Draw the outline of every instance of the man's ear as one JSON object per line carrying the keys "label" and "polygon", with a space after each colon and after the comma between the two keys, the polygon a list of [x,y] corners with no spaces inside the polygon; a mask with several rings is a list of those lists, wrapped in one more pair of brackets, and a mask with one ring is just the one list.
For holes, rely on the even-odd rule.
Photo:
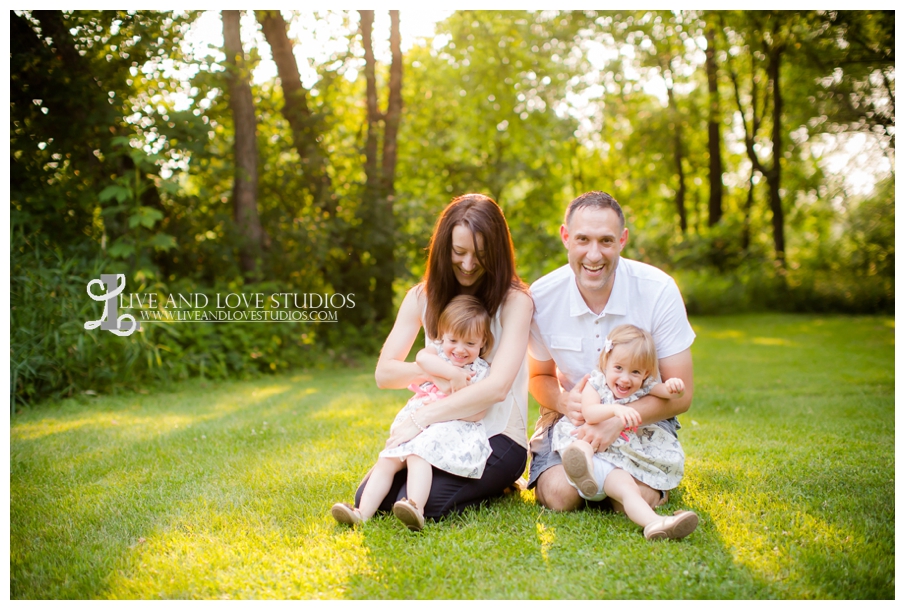
{"label": "man's ear", "polygon": [[624,228],[621,236],[619,241],[620,245],[620,250],[624,248],[627,242],[629,234],[629,232],[628,227]]}
{"label": "man's ear", "polygon": [[560,228],[560,234],[563,245],[568,249],[568,241],[569,235],[567,226],[564,223]]}

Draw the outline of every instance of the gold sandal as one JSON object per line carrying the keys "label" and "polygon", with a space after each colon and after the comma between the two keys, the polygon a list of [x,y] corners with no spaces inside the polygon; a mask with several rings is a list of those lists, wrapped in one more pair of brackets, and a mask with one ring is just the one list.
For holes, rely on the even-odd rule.
{"label": "gold sandal", "polygon": [[421,531],[425,525],[425,520],[421,510],[417,506],[414,501],[405,498],[393,504],[393,513],[407,528],[413,531]]}
{"label": "gold sandal", "polygon": [[336,503],[331,509],[331,513],[334,519],[339,523],[352,526],[358,525],[364,522],[358,509],[347,503]]}

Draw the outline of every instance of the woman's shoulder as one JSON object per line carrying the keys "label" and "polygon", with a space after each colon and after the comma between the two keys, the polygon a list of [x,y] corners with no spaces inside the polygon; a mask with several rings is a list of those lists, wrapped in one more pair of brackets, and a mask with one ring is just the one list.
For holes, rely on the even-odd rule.
{"label": "woman's shoulder", "polygon": [[533,314],[534,306],[534,302],[527,288],[515,287],[510,288],[505,297],[503,303],[503,308],[506,309],[514,308],[515,309],[529,308]]}
{"label": "woman's shoulder", "polygon": [[416,305],[420,311],[426,303],[426,294],[423,282],[421,282],[411,287],[407,292],[402,303],[407,304]]}
{"label": "woman's shoulder", "polygon": [[419,282],[411,287],[407,292],[407,297],[420,298],[425,295],[425,287],[424,282]]}

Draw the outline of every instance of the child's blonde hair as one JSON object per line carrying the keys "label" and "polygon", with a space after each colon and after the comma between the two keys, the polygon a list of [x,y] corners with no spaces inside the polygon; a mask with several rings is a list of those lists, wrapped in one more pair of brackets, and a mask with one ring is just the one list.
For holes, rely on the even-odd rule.
{"label": "child's blonde hair", "polygon": [[467,295],[460,295],[453,298],[441,314],[438,321],[438,338],[442,338],[446,332],[461,337],[478,337],[483,339],[483,345],[480,351],[481,356],[490,351],[494,341],[491,330],[491,320],[489,314],[481,303],[476,297]]}
{"label": "child's blonde hair", "polygon": [[658,362],[655,343],[649,332],[634,325],[626,324],[615,327],[610,333],[607,338],[606,348],[601,352],[599,360],[599,371],[605,371],[608,358],[613,348],[618,345],[623,345],[629,350],[628,355],[633,367],[647,371],[647,376],[658,374]]}

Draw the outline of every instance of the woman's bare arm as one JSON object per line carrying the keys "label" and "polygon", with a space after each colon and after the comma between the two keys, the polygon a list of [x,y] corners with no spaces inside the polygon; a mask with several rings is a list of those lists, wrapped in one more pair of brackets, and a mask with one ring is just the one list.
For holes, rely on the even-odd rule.
{"label": "woman's bare arm", "polygon": [[[471,419],[505,398],[511,388],[525,357],[530,325],[533,312],[533,302],[528,294],[513,290],[509,294],[503,304],[501,313],[502,335],[489,372],[486,378],[447,397],[418,409],[416,417],[417,424],[423,429],[434,423],[459,419]],[[415,424],[406,422],[392,430],[387,446],[394,446],[411,439],[421,431]]]}
{"label": "woman's bare arm", "polygon": [[405,361],[417,337],[422,325],[421,318],[423,292],[420,285],[409,290],[400,306],[394,325],[383,346],[376,366],[375,377],[378,387],[382,389],[398,389],[405,388],[412,383],[420,383],[429,379],[417,363]]}

